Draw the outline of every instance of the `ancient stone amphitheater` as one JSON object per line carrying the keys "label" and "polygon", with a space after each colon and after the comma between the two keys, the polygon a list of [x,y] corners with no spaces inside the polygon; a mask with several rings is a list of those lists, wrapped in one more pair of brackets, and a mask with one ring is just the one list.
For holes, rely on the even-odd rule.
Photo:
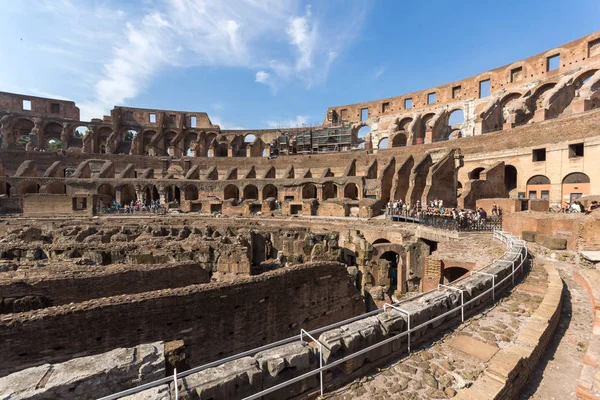
{"label": "ancient stone amphitheater", "polygon": [[[263,130],[221,130],[206,113],[115,107],[108,116],[83,122],[74,102],[0,92],[0,214],[0,399],[298,399],[302,398],[421,399],[600,398],[600,319],[599,308],[600,212],[594,210],[600,191],[600,31],[537,55],[463,80],[397,97],[328,108],[322,126]],[[577,200],[588,212],[559,213]],[[488,214],[463,220],[463,210],[486,210]]]}

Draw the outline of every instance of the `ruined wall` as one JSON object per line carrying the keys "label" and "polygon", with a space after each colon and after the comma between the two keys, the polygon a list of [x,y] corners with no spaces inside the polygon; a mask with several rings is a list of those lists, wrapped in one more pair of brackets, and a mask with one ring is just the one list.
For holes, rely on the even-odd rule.
{"label": "ruined wall", "polygon": [[8,281],[0,281],[0,313],[22,312],[32,310],[37,305],[54,306],[126,294],[140,293],[167,288],[173,288],[210,282],[209,272],[194,263],[173,263],[161,265],[143,265],[126,267],[117,265],[103,268],[85,275],[77,271],[70,273],[56,273],[49,277],[39,277],[29,278],[25,275],[22,279],[15,279]]}
{"label": "ruined wall", "polygon": [[227,284],[209,284],[87,301],[73,306],[59,306],[0,318],[0,341],[5,344],[0,371],[1,376],[17,369],[49,362],[59,362],[76,356],[96,354],[120,347],[129,347],[158,340],[183,340],[190,350],[190,363],[194,365],[224,357],[274,341],[298,334],[300,328],[311,329],[357,315],[365,310],[359,292],[349,283],[345,266],[337,263],[316,263],[296,266]]}
{"label": "ruined wall", "polygon": [[457,199],[459,207],[464,208],[475,209],[477,200],[483,198],[495,198],[508,197],[504,183],[504,163],[501,162],[487,168],[480,173],[480,177],[476,179],[470,179],[464,186],[461,196]]}

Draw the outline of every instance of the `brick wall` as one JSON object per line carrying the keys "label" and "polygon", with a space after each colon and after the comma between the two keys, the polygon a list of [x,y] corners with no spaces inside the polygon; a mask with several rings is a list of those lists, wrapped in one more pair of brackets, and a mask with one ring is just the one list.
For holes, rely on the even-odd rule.
{"label": "brick wall", "polygon": [[130,347],[159,340],[184,340],[190,351],[190,365],[196,365],[237,353],[297,334],[301,328],[312,329],[364,313],[364,304],[358,290],[351,285],[344,265],[336,263],[311,263],[278,270],[230,283],[197,285],[182,288],[119,296],[0,317],[0,341],[3,345],[0,375],[31,366],[49,362],[60,362],[76,356],[96,354],[120,347]]}
{"label": "brick wall", "polygon": [[163,265],[139,265],[100,267],[103,271],[92,271],[87,276],[83,276],[79,273],[57,274],[51,277],[43,279],[37,278],[23,279],[19,281],[13,280],[0,283],[0,304],[8,298],[19,298],[25,296],[42,296],[50,301],[53,306],[71,303],[79,303],[87,300],[126,294],[139,293],[166,288],[175,288],[195,284],[208,283],[210,279],[208,272],[195,263],[165,264]]}

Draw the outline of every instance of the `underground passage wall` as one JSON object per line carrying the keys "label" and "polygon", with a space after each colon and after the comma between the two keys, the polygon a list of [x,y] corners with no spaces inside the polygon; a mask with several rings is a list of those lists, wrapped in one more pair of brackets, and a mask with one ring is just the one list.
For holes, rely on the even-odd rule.
{"label": "underground passage wall", "polygon": [[76,357],[101,353],[119,347],[132,347],[144,342],[183,340],[189,353],[189,361],[192,366],[207,362],[298,334],[300,328],[311,329],[361,314],[364,310],[364,303],[359,292],[349,281],[345,266],[338,263],[309,263],[282,269],[230,283],[207,284],[92,300],[77,304],[52,307],[23,313],[0,316],[0,341],[3,345],[0,376],[28,367],[49,362],[60,362]]}

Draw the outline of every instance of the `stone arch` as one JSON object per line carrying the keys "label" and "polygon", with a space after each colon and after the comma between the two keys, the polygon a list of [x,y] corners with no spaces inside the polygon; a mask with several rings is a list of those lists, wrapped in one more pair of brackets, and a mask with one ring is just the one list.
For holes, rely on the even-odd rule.
{"label": "stone arch", "polygon": [[96,140],[91,143],[96,143],[92,150],[95,153],[107,153],[107,149],[108,141],[113,132],[112,128],[104,126],[97,129],[96,135]]}
{"label": "stone arch", "polygon": [[110,201],[114,200],[115,198],[115,187],[107,183],[104,183],[99,186],[97,190],[97,193],[101,195],[110,196]]}
{"label": "stone arch", "polygon": [[446,132],[442,133],[444,137],[438,138],[434,138],[434,140],[449,140],[459,138],[463,136],[463,128],[465,120],[465,116],[463,108],[455,108],[448,113],[447,117]]}
{"label": "stone arch", "polygon": [[587,70],[580,73],[573,81],[573,85],[575,89],[575,90],[579,90],[587,80],[591,78],[599,69],[595,68],[594,68]]}
{"label": "stone arch", "polygon": [[527,197],[531,199],[542,199],[549,200],[549,194],[551,187],[551,182],[549,178],[543,175],[535,175],[528,179],[526,185],[526,189]]}
{"label": "stone arch", "polygon": [[379,148],[377,149],[385,149],[389,147],[389,141],[388,137],[385,137],[380,139],[377,147]]}
{"label": "stone arch", "polygon": [[390,250],[383,252],[378,258],[388,261],[389,265],[388,273],[388,277],[390,284],[390,291],[393,293],[398,286],[398,268],[402,263],[401,256],[397,252]]}
{"label": "stone arch", "polygon": [[[24,149],[28,146],[26,145],[31,142],[31,138],[30,134],[35,126],[34,122],[29,119],[25,118],[19,118],[14,122],[13,127],[13,134],[15,139],[14,143],[15,147]],[[2,138],[5,140],[8,138]]]}
{"label": "stone arch", "polygon": [[443,269],[443,280],[445,284],[453,282],[457,280],[463,276],[469,273],[469,270],[465,268],[456,266],[452,266]]}
{"label": "stone arch", "polygon": [[235,200],[239,200],[239,189],[236,185],[230,184],[224,188],[224,192],[223,199],[226,200],[232,199]]}
{"label": "stone arch", "polygon": [[429,129],[428,125],[431,120],[435,117],[435,113],[427,113],[421,117],[421,120],[415,133],[413,144],[425,144],[426,133]]}
{"label": "stone arch", "polygon": [[144,187],[144,204],[149,205],[152,201],[156,201],[160,200],[160,195],[157,187],[154,185],[149,184]]}
{"label": "stone arch", "polygon": [[177,201],[179,203],[181,203],[181,192],[179,187],[175,185],[170,185],[166,187],[165,187],[164,191],[165,195],[165,200],[168,204],[169,203]]}
{"label": "stone arch", "polygon": [[263,201],[269,198],[273,198],[278,199],[278,190],[276,186],[272,184],[268,184],[263,187],[262,194]]}
{"label": "stone arch", "polygon": [[338,189],[336,184],[332,182],[327,182],[323,184],[322,192],[322,196],[323,200],[333,199],[338,197]]}
{"label": "stone arch", "polygon": [[587,174],[580,172],[575,172],[567,175],[563,178],[562,183],[562,198],[566,200],[568,198],[571,202],[577,199],[582,196],[590,194],[590,188],[591,182],[589,177]]}
{"label": "stone arch", "polygon": [[479,167],[475,168],[471,171],[468,174],[468,178],[469,180],[480,179],[480,175],[485,169],[485,167]]}
{"label": "stone arch", "polygon": [[387,244],[391,243],[388,239],[384,238],[378,238],[372,243],[373,245],[378,244]]}
{"label": "stone arch", "polygon": [[258,189],[255,185],[249,184],[250,185],[246,185],[243,189],[243,198],[246,200],[257,200],[258,198]]}
{"label": "stone arch", "polygon": [[126,184],[120,187],[120,196],[121,204],[125,206],[126,205],[130,205],[132,201],[135,202],[137,201],[137,196],[136,191],[134,185],[130,184]]}
{"label": "stone arch", "polygon": [[406,134],[402,132],[398,132],[393,136],[392,141],[392,148],[399,147],[403,147],[407,145],[407,136]]}
{"label": "stone arch", "polygon": [[185,186],[184,193],[184,199],[189,201],[190,200],[198,200],[199,196],[199,192],[198,188],[194,185],[190,185]]}
{"label": "stone arch", "polygon": [[517,188],[518,180],[518,172],[515,166],[509,164],[505,164],[504,171],[504,182],[506,190],[509,193]]}
{"label": "stone arch", "polygon": [[359,196],[359,193],[358,188],[355,183],[349,182],[344,188],[344,198],[348,198],[354,200],[358,200]]}
{"label": "stone arch", "polygon": [[227,143],[218,143],[220,144],[216,144],[214,148],[214,157],[228,157],[228,147]]}
{"label": "stone arch", "polygon": [[[54,121],[50,121],[44,126],[43,131],[42,137],[38,141],[38,146],[48,151],[55,151],[59,150],[63,148],[62,138],[61,136],[63,129],[63,125],[59,123]],[[64,144],[66,147],[67,143]]]}
{"label": "stone arch", "polygon": [[369,125],[362,123],[355,128],[355,136],[353,139],[355,147],[357,145],[359,146],[357,147],[369,149],[372,148],[371,139],[371,128]]}
{"label": "stone arch", "polygon": [[302,199],[316,199],[317,197],[317,190],[316,185],[308,183],[310,184],[305,184],[302,188]]}

